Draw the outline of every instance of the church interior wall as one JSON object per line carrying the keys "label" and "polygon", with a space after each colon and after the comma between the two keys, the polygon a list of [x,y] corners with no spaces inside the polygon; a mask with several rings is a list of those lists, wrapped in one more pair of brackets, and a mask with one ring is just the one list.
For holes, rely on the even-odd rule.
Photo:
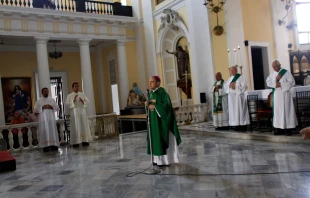
{"label": "church interior wall", "polygon": [[156,6],[156,1],[158,0],[152,0],[153,7],[154,11],[164,7],[165,6],[174,1],[176,0],[166,0],[161,3],[157,5]]}
{"label": "church interior wall", "polygon": [[[250,2],[246,0],[241,0],[242,17],[243,21],[244,33],[244,40],[259,42],[266,42],[270,44],[271,60],[275,58],[275,44],[273,32],[273,25],[272,20],[271,9],[269,0],[266,0]],[[253,89],[253,85],[251,83],[251,76],[250,72],[251,70],[250,68],[247,70],[249,89]],[[249,61],[253,61],[249,59],[248,54],[246,52],[245,57],[248,68],[250,66]],[[242,47],[248,48],[243,45]]]}
{"label": "church interior wall", "polygon": [[[104,69],[103,68],[104,74],[104,89],[106,98],[106,102],[107,108],[106,108],[108,112],[113,112],[112,98],[111,85],[110,81],[109,72],[108,61],[109,61],[108,57],[111,52],[115,57],[115,62],[117,66],[117,49],[115,44],[112,45],[102,50],[103,65]],[[116,66],[116,73],[118,69]],[[118,76],[116,76],[116,77],[118,81]]]}
{"label": "church interior wall", "polygon": [[[37,63],[36,52],[31,52],[9,51],[2,51],[0,54],[0,58],[1,62],[0,67],[1,78],[10,77],[31,77],[31,88],[32,102],[34,105],[36,98],[35,91],[35,80],[33,74],[33,72],[37,71]],[[80,56],[79,52],[63,52],[63,57],[57,60],[48,58],[50,70],[55,72],[60,71],[67,71],[68,77],[68,93],[72,92],[71,84],[75,81],[82,85],[81,73],[80,62]],[[93,53],[91,53],[92,74],[96,73],[96,67],[95,57]],[[99,103],[99,97],[98,92],[94,91],[95,97],[96,112],[100,112]],[[93,82],[94,90],[98,90],[97,79],[93,74]],[[81,92],[83,90],[80,88]]]}
{"label": "church interior wall", "polygon": [[223,77],[226,81],[229,77],[228,63],[227,48],[227,41],[226,37],[227,35],[225,21],[225,16],[224,12],[220,12],[218,15],[219,19],[219,25],[223,27],[224,28],[224,32],[222,35],[218,36],[213,33],[213,29],[217,24],[216,14],[212,13],[209,13],[210,19],[210,30],[212,33],[212,42],[213,52],[214,64],[215,72],[221,72]]}

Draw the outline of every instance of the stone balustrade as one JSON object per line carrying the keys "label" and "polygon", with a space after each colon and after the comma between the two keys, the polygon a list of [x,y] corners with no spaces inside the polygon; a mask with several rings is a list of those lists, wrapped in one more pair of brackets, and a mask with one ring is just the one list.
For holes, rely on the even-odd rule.
{"label": "stone balustrade", "polygon": [[196,123],[208,121],[207,120],[208,104],[199,104],[195,105],[192,105],[175,107],[174,109],[177,122],[178,126],[185,125],[188,118],[190,119],[190,123]]}
{"label": "stone balustrade", "polygon": [[[8,125],[0,126],[0,137],[3,138],[3,131],[8,131],[8,146],[10,151],[21,151],[26,150],[37,149],[39,145],[33,145],[33,131],[37,132],[36,136],[39,141],[40,134],[37,130],[30,130],[34,128],[38,129],[39,122],[33,122],[29,123],[17,124],[12,125]],[[90,128],[93,140],[102,139],[110,137],[118,136],[117,118],[117,114],[106,114],[102,115],[88,116]],[[67,139],[69,138],[70,124],[68,119],[67,123],[66,121],[61,119],[56,121],[59,126],[60,144],[65,144]],[[14,149],[13,144],[14,146],[13,130],[16,131],[17,129],[19,147]],[[27,131],[27,135],[28,137],[27,142],[27,146],[24,146],[25,144],[22,130]],[[65,127],[66,123],[67,127]],[[67,128],[67,132],[65,129]]]}

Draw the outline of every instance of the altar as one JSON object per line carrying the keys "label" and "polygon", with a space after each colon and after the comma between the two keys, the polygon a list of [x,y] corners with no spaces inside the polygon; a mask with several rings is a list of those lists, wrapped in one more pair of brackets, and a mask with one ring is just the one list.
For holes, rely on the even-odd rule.
{"label": "altar", "polygon": [[[257,90],[249,91],[245,92],[246,97],[247,96],[250,95],[258,95],[258,99],[261,100],[266,100],[268,99],[268,95],[272,92],[272,89],[265,89],[263,90]],[[309,91],[310,91],[310,86],[298,86],[291,88],[290,91],[292,97],[295,98],[296,98],[296,92]]]}
{"label": "altar", "polygon": [[[266,89],[262,90],[257,90],[249,91],[245,92],[245,95],[248,99],[248,96],[252,96],[257,95],[258,99],[257,104],[252,104],[256,102],[252,101],[248,101],[249,108],[250,114],[252,120],[255,120],[257,115],[256,114],[257,111],[255,109],[261,110],[261,109],[265,110],[270,108],[267,101],[268,101],[268,97],[269,95],[272,91],[272,89]],[[299,106],[297,106],[296,95],[297,92],[303,92],[310,91],[310,86],[296,86],[290,89],[290,93],[293,98],[294,106],[296,114],[300,126],[301,126],[309,121],[304,120],[306,119],[301,120],[299,116],[300,116],[299,111],[305,111],[309,112],[309,110],[310,106],[308,102],[310,100],[305,98],[299,100]],[[253,113],[250,112],[252,111]]]}

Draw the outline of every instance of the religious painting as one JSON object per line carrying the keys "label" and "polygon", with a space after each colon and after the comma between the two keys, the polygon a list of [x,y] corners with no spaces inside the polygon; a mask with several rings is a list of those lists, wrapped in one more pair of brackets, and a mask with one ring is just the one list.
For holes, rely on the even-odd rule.
{"label": "religious painting", "polygon": [[3,96],[4,107],[5,119],[6,124],[10,124],[11,121],[14,117],[15,112],[17,112],[25,119],[23,120],[27,120],[28,116],[28,115],[32,113],[32,109],[31,88],[31,78],[29,77],[18,77],[14,78],[1,78],[1,80]]}
{"label": "religious painting", "polygon": [[156,5],[157,5],[165,1],[166,0],[156,0]]}

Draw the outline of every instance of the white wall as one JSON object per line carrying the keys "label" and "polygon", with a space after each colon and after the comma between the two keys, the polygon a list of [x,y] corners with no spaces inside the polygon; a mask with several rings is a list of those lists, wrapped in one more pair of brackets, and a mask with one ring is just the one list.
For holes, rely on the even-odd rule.
{"label": "white wall", "polygon": [[[242,9],[240,0],[234,0],[232,1],[226,1],[226,3],[224,7],[225,9],[226,26],[227,38],[227,46],[229,50],[230,48],[231,57],[232,61],[230,62],[234,63],[234,54],[233,49],[237,49],[239,45],[240,47],[241,63],[243,67],[242,72],[243,70],[244,77],[248,80],[246,81],[250,82],[250,79],[248,79],[248,73],[250,69],[248,65],[247,66],[246,56],[246,52],[244,42],[244,31],[242,13]],[[240,61],[236,61],[239,63]],[[238,70],[240,72],[239,67]]]}
{"label": "white wall", "polygon": [[147,60],[148,74],[149,76],[158,75],[157,66],[156,54],[155,47],[155,37],[153,16],[152,1],[150,0],[142,0],[143,20],[144,31],[145,35],[146,49]]}
{"label": "white wall", "polygon": [[288,51],[289,37],[289,31],[286,27],[289,22],[287,17],[286,20],[285,18],[287,24],[282,24],[281,27],[278,23],[279,20],[283,18],[286,14],[285,5],[280,1],[270,0],[271,7],[272,21],[274,33],[275,49],[275,57],[280,61],[283,68],[290,70],[289,55]]}
{"label": "white wall", "polygon": [[148,86],[148,81],[147,83],[148,77],[149,76],[145,76],[146,72],[145,73],[144,56],[145,58],[144,54],[143,37],[142,25],[140,21],[141,20],[140,15],[140,5],[139,0],[131,0],[131,2],[133,10],[133,15],[138,19],[135,24],[136,41],[136,52],[138,68],[139,74],[138,73],[139,81],[139,86],[141,90],[146,90]]}

